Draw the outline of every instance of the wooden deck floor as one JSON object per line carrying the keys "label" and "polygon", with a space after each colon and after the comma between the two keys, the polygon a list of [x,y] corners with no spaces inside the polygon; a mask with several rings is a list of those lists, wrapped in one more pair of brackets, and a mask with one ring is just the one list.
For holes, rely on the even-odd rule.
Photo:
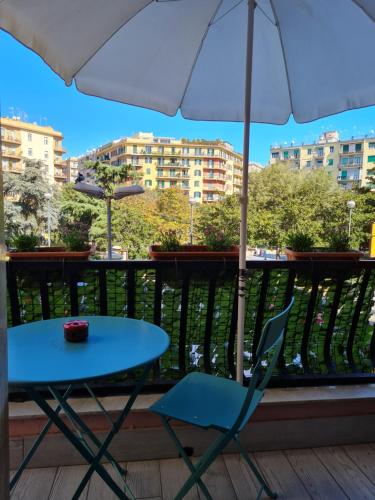
{"label": "wooden deck floor", "polygon": [[[375,499],[375,444],[363,444],[346,446],[253,453],[253,457],[281,499],[320,499],[339,500],[348,498],[354,500]],[[158,500],[172,500],[189,473],[181,458],[155,461],[129,462],[126,466],[128,471],[127,482],[138,499]],[[82,465],[54,468],[32,469],[26,470],[12,493],[11,499],[38,500],[69,500],[74,492],[87,467]],[[205,482],[215,500],[251,499],[256,497],[256,488],[254,479],[237,455],[223,455],[216,460],[204,477]],[[99,477],[95,474],[81,497],[84,500],[111,500],[116,498]],[[187,497],[187,500],[199,500],[205,498],[194,488]]]}

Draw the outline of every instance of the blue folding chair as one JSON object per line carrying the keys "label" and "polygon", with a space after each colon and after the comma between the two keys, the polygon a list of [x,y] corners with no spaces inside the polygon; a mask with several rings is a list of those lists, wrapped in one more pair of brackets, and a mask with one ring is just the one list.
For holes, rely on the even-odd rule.
{"label": "blue folding chair", "polygon": [[[196,372],[190,373],[152,406],[149,410],[160,415],[165,429],[171,437],[190,471],[191,475],[175,498],[182,499],[189,491],[195,483],[199,486],[207,499],[213,499],[200,477],[233,438],[241,455],[255,475],[261,486],[257,498],[259,498],[264,490],[270,498],[276,498],[277,494],[272,492],[264,477],[250,458],[240,443],[239,434],[249,420],[263,396],[266,387],[274,369],[282,346],[284,330],[294,299],[292,299],[288,307],[282,312],[268,321],[264,327],[262,333],[256,353],[256,357],[249,386],[246,388],[232,380]],[[193,465],[180,441],[169,423],[172,418],[206,429],[214,429],[220,432],[219,436],[206,451],[197,463]]]}

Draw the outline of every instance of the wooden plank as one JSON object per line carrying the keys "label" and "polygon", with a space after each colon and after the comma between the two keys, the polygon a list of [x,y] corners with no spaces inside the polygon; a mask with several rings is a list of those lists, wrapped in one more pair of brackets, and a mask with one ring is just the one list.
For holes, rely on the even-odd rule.
{"label": "wooden plank", "polygon": [[[89,483],[87,496],[87,500],[117,500],[118,497],[112,490],[96,472],[94,472]],[[117,484],[123,487],[123,481],[119,477],[117,472],[113,468],[111,464],[105,464],[104,467]],[[125,469],[125,464],[119,464],[122,465]]]}
{"label": "wooden plank", "polygon": [[357,445],[348,445],[343,447],[345,451],[348,455],[374,485],[375,483],[375,444],[359,444]]}
{"label": "wooden plank", "polygon": [[314,451],[321,461],[326,467],[337,482],[342,488],[351,500],[374,500],[375,490],[373,485],[361,471],[349,456],[347,455],[342,447],[325,447],[323,448],[314,448]]}
{"label": "wooden plank", "polygon": [[23,473],[11,495],[11,500],[48,500],[51,490],[57,470],[58,469],[50,467],[50,468],[27,469]]}
{"label": "wooden plank", "polygon": [[[204,483],[215,500],[236,500],[236,494],[222,456],[219,456],[210,466],[202,477]],[[202,492],[198,490],[201,500],[204,500],[205,498]]]}
{"label": "wooden plank", "polygon": [[296,473],[304,485],[304,486],[313,499],[323,499],[330,500],[332,499],[339,500],[348,498],[337,483],[330,474],[311,449],[299,449],[295,450],[288,450],[284,452]]}
{"label": "wooden plank", "polygon": [[[168,459],[159,461],[160,467],[160,472],[162,491],[162,496],[163,500],[173,500],[185,482],[189,478],[190,473],[186,465],[182,459]],[[184,500],[199,500],[197,488],[198,487],[194,486],[184,498]]]}
{"label": "wooden plank", "polygon": [[254,456],[256,462],[263,473],[271,488],[274,491],[278,494],[278,499],[286,499],[290,500],[294,499],[298,500],[309,499],[311,498],[304,487],[303,484],[293,469],[286,457],[282,451],[274,451],[270,452],[257,452]]}
{"label": "wooden plank", "polygon": [[[88,469],[88,466],[83,465],[79,466],[66,466],[58,468],[52,488],[49,500],[70,500],[73,496],[85,474]],[[80,497],[80,500],[86,500],[88,491],[88,486],[86,486]]]}
{"label": "wooden plank", "polygon": [[128,472],[126,478],[127,483],[136,498],[161,497],[162,495],[159,462],[155,460],[144,461],[128,462],[126,468]]}
{"label": "wooden plank", "polygon": [[[238,454],[228,454],[223,456],[224,461],[227,469],[238,500],[247,500],[250,498],[256,498],[260,488],[259,484],[247,465]],[[264,492],[260,498],[268,498]]]}

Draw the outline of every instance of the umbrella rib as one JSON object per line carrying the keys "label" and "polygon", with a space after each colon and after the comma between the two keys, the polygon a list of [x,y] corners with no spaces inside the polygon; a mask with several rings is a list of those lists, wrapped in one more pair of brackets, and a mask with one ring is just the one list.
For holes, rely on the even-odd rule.
{"label": "umbrella rib", "polygon": [[281,33],[279,21],[274,4],[274,0],[269,0],[270,2],[271,9],[272,9],[275,20],[275,27],[277,28],[279,36],[282,53],[283,57],[285,70],[287,79],[288,91],[290,103],[290,113],[293,113],[293,102],[292,97],[290,80],[288,68],[283,41]]}
{"label": "umbrella rib", "polygon": [[179,108],[181,108],[183,102],[189,85],[191,80],[192,76],[194,70],[200,53],[205,39],[207,36],[209,29],[214,18],[224,0],[220,0],[220,1],[217,6],[213,13],[205,31],[195,57],[186,83],[184,91],[180,100]]}
{"label": "umbrella rib", "polygon": [[352,0],[353,3],[364,12],[365,15],[370,18],[371,21],[375,22],[375,17],[368,12],[366,8],[362,5],[358,3],[358,0]]}
{"label": "umbrella rib", "polygon": [[130,18],[125,22],[123,23],[110,34],[98,47],[81,65],[77,68],[71,76],[71,80],[73,80],[82,68],[101,50],[106,43],[110,40],[129,22],[152,3],[153,3],[154,0],[149,0],[148,3],[141,8]]}

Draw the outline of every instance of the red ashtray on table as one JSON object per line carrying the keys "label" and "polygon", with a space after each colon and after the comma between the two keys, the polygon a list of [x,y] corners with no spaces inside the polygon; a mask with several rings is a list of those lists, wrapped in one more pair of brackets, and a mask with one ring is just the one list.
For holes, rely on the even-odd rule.
{"label": "red ashtray on table", "polygon": [[88,337],[88,331],[89,323],[85,320],[75,320],[64,323],[64,337],[66,341],[73,342],[81,342],[85,341]]}

